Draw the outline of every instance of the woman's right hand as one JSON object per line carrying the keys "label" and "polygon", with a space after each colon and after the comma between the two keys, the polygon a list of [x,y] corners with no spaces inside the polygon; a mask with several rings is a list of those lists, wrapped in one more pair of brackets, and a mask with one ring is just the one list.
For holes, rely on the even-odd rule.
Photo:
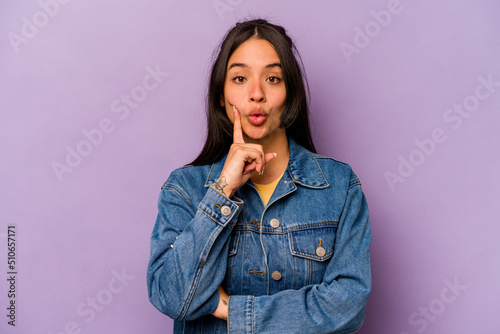
{"label": "woman's right hand", "polygon": [[277,155],[274,153],[269,153],[265,154],[261,145],[257,144],[245,143],[241,125],[241,117],[237,109],[233,105],[234,124],[233,141],[223,168],[218,180],[213,185],[214,188],[224,193],[229,199],[239,187],[245,184],[254,172],[263,173],[264,169],[264,165],[271,161]]}

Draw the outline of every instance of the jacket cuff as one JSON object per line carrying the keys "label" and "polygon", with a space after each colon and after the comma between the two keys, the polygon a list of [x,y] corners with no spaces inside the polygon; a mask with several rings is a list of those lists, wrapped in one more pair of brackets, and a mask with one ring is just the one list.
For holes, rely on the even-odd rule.
{"label": "jacket cuff", "polygon": [[198,208],[213,220],[224,227],[237,213],[240,209],[244,202],[234,197],[234,201],[229,199],[221,193],[211,187],[209,187],[206,194],[203,199],[200,203]]}
{"label": "jacket cuff", "polygon": [[232,334],[243,333],[253,333],[252,327],[253,327],[252,319],[253,317],[253,296],[234,295],[229,297],[228,316],[227,322],[228,324],[228,333]]}

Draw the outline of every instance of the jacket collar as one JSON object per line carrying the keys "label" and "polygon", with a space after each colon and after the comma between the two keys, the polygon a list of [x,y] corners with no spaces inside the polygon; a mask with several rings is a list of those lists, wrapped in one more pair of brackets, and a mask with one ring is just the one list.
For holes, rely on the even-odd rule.
{"label": "jacket collar", "polygon": [[[307,187],[320,189],[329,187],[329,186],[318,163],[312,153],[298,144],[292,138],[288,138],[290,155],[287,171],[288,170],[291,181],[297,184]],[[220,160],[216,162],[211,166],[205,185],[207,187],[216,182],[221,172],[227,157],[227,155]]]}

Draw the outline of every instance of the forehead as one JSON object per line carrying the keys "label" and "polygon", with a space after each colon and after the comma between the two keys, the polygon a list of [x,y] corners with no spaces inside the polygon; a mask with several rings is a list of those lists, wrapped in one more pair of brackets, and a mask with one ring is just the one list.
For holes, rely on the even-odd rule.
{"label": "forehead", "polygon": [[228,69],[233,63],[239,63],[247,65],[249,67],[264,67],[270,64],[280,62],[279,56],[271,43],[264,39],[250,38],[239,46],[233,53],[229,59],[227,66]]}

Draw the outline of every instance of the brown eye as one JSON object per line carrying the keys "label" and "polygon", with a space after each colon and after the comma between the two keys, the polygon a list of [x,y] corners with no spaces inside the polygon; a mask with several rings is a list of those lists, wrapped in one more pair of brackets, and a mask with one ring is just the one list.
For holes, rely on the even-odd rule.
{"label": "brown eye", "polygon": [[240,76],[237,76],[233,78],[233,81],[237,83],[243,83],[246,79],[244,77]]}
{"label": "brown eye", "polygon": [[272,84],[276,84],[280,82],[281,80],[280,78],[273,76],[274,77],[270,77],[266,80]]}

